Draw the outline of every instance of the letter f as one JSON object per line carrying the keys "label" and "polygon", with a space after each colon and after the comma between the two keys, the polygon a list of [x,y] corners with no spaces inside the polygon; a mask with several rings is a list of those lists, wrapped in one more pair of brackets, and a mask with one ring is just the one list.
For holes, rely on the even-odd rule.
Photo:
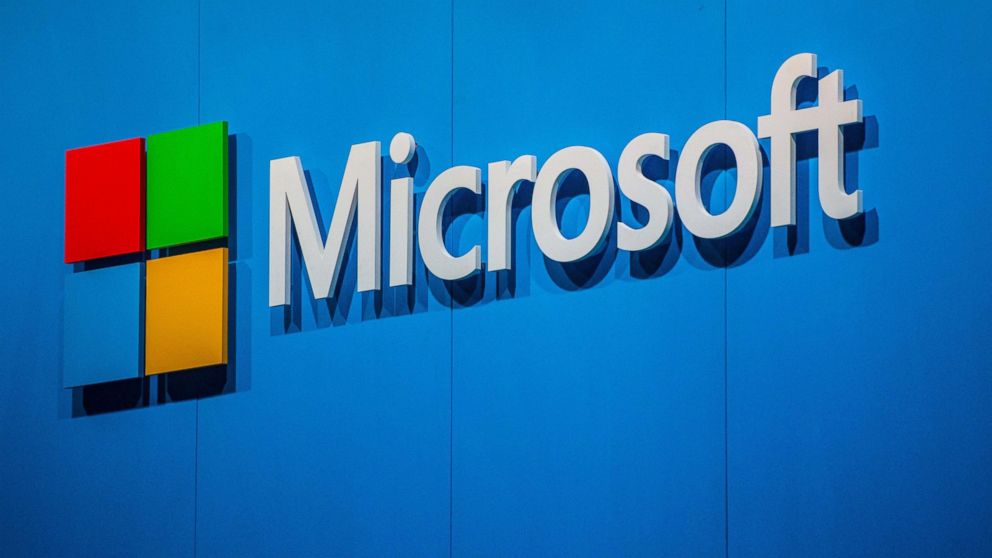
{"label": "letter f", "polygon": [[782,64],[773,81],[771,96],[771,114],[758,118],[758,137],[771,139],[770,165],[771,169],[771,226],[795,225],[796,221],[795,194],[795,176],[796,158],[794,134],[816,130],[818,134],[818,155],[819,159],[818,188],[820,202],[824,212],[833,219],[847,219],[863,212],[862,191],[847,194],[844,183],[843,125],[862,122],[862,104],[860,100],[843,100],[843,70],[836,70],[825,77],[818,83],[818,106],[796,110],[796,91],[801,78],[818,76],[816,54],[803,53],[792,56]]}

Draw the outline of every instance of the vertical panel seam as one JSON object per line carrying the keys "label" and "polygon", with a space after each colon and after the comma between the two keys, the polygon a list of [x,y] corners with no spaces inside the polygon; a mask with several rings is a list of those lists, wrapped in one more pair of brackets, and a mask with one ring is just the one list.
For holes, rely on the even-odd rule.
{"label": "vertical panel seam", "polygon": [[[729,384],[729,321],[728,317],[729,311],[728,295],[729,277],[729,269],[727,245],[724,241],[724,298],[723,302],[724,350],[723,358],[724,370],[723,394],[724,402],[724,521],[725,558],[729,558]],[[724,98],[724,119],[728,119],[728,1],[724,0],[723,34],[724,38],[723,48],[724,60],[723,74]],[[727,207],[727,188],[724,187],[724,207]]]}
{"label": "vertical panel seam", "polygon": [[197,105],[196,114],[197,124],[200,124],[201,104],[201,0],[197,0],[197,24],[196,28],[197,40],[197,53],[196,57],[197,69],[196,81],[197,85]]}
{"label": "vertical panel seam", "polygon": [[[199,433],[199,396],[195,401],[194,440],[194,504],[193,517],[194,521],[193,538],[193,557],[198,556],[198,455]],[[197,0],[196,27],[196,96],[197,100],[196,109],[196,122],[199,126],[201,119],[201,54],[202,50],[201,43],[201,8],[202,0]]]}
{"label": "vertical panel seam", "polygon": [[[454,373],[454,318],[453,309],[454,303],[453,298],[449,298],[449,495],[449,528],[448,532],[449,558],[453,557],[453,421],[453,413],[454,393],[453,389]],[[454,63],[454,40],[455,36],[454,23],[454,0],[451,0],[449,17],[450,23],[450,74],[449,78],[450,92],[449,104],[450,112],[449,116],[450,126],[450,164],[454,166],[454,142],[455,138],[454,121],[454,76],[455,72]]]}

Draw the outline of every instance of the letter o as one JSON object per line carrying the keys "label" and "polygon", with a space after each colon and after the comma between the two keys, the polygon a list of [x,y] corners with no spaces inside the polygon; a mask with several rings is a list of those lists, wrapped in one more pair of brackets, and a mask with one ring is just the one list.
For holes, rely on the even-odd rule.
{"label": "letter o", "polygon": [[[753,212],[760,197],[762,184],[762,160],[759,145],[753,133],[743,123],[727,120],[721,120],[708,123],[697,130],[687,141],[680,157],[675,179],[676,205],[682,221],[687,229],[696,237],[710,239],[725,237],[737,232],[747,221]],[[717,215],[710,214],[702,200],[700,188],[702,164],[710,150],[720,144],[727,145],[734,154],[737,170],[737,180],[734,198],[729,207],[723,212]]]}
{"label": "letter o", "polygon": [[[558,150],[542,166],[535,183],[532,202],[532,224],[536,242],[543,253],[551,259],[560,262],[571,262],[580,260],[596,252],[602,245],[608,233],[614,217],[614,184],[612,172],[608,162],[599,152],[589,147],[573,146]],[[557,193],[566,172],[573,169],[583,173],[587,180],[590,200],[587,223],[579,235],[570,239],[563,236],[558,225],[556,211]]]}

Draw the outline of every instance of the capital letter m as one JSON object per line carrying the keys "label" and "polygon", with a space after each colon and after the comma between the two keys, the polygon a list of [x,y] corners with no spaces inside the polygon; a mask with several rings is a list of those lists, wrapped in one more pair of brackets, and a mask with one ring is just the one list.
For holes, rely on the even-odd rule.
{"label": "capital letter m", "polygon": [[314,298],[330,298],[333,294],[357,208],[358,218],[358,239],[357,290],[361,292],[380,289],[381,180],[380,143],[376,141],[351,146],[325,244],[317,219],[300,158],[288,157],[270,161],[269,261],[269,307],[290,305],[291,283],[290,275],[292,240],[290,227],[292,223],[301,248],[303,265],[309,277]]}

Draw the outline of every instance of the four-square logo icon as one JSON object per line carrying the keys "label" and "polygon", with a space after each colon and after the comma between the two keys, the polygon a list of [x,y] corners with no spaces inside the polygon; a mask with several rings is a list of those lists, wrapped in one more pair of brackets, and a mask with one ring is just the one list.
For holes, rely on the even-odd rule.
{"label": "four-square logo icon", "polygon": [[78,264],[65,283],[63,386],[67,388],[228,363],[228,249],[220,241],[228,237],[228,138],[226,121],[153,135],[66,151],[65,182],[65,263]]}

